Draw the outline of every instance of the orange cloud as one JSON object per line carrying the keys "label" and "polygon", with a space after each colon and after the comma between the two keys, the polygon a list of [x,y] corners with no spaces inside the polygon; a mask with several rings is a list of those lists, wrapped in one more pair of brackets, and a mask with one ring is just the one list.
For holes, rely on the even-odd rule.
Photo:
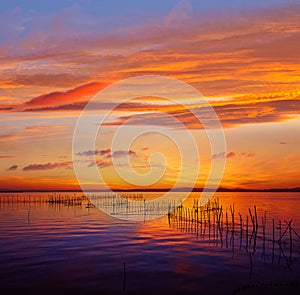
{"label": "orange cloud", "polygon": [[228,154],[227,152],[226,158],[231,158],[235,157],[236,153],[235,155],[235,152],[229,152]]}

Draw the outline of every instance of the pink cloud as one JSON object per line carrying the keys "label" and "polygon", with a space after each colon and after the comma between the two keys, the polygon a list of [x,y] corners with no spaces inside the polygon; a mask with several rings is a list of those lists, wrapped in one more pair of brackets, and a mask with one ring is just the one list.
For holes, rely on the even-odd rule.
{"label": "pink cloud", "polygon": [[54,92],[38,96],[28,101],[21,105],[15,107],[15,111],[22,111],[39,109],[48,108],[53,108],[61,106],[85,102],[89,99],[96,94],[108,84],[100,82],[91,82],[93,83],[86,84],[64,92]]}

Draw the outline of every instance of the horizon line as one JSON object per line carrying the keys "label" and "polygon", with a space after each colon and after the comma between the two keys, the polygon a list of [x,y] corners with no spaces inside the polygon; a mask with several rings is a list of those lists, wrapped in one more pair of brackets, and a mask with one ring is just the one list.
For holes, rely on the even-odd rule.
{"label": "horizon line", "polygon": [[[226,188],[220,187],[214,192],[300,192],[300,187],[286,188],[275,188],[259,189],[237,188]],[[80,189],[0,189],[0,193],[12,193],[35,192],[35,193],[42,192],[72,192],[77,193],[81,192],[84,193],[84,191]],[[171,188],[160,188],[154,189],[156,188],[148,189],[121,189],[118,188],[109,190],[103,189],[94,189],[86,190],[86,192],[167,192],[171,190]],[[180,188],[174,189],[174,192],[203,192],[203,188],[188,188],[182,187],[184,188]],[[214,191],[214,189],[207,189],[208,192]]]}

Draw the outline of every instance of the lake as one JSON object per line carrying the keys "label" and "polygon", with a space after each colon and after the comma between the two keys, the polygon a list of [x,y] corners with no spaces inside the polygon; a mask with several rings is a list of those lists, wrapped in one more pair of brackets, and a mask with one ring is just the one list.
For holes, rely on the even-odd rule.
{"label": "lake", "polygon": [[[220,216],[212,211],[209,222],[197,212],[197,221],[195,217],[194,199],[200,194],[193,193],[183,206],[189,207],[192,213],[170,213],[155,219],[137,222],[123,220],[107,215],[84,200],[74,204],[63,202],[48,202],[53,196],[68,197],[80,200],[82,193],[4,193],[0,194],[0,218],[1,222],[0,235],[0,284],[2,291],[9,293],[14,292],[33,294],[41,293],[100,294],[280,294],[284,293],[298,294],[300,281],[300,238],[300,193],[251,193],[216,193],[215,199],[222,208],[222,219],[213,220],[214,216]],[[254,217],[254,205],[257,209],[258,232],[253,235],[252,220],[249,213],[249,207]],[[136,193],[137,198],[155,198],[157,193]],[[232,231],[232,216],[230,208],[234,203],[234,227]],[[279,230],[279,219],[282,223]],[[275,227],[273,232],[273,218]]]}

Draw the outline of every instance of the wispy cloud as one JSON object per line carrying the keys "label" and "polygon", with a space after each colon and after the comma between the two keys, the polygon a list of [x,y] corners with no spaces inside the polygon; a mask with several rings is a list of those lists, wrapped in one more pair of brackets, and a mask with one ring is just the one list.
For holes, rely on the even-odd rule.
{"label": "wispy cloud", "polygon": [[236,153],[234,152],[227,152],[229,153],[221,152],[223,153],[214,154],[212,155],[212,159],[214,160],[218,159],[231,158],[235,157]]}
{"label": "wispy cloud", "polygon": [[124,151],[126,150],[116,150],[118,151],[114,151],[111,155],[111,157],[116,158],[118,158],[128,156],[136,156],[136,152],[135,152],[132,150]]}
{"label": "wispy cloud", "polygon": [[127,156],[132,157],[137,157],[137,155],[135,151],[131,150],[118,150],[112,151],[111,149],[107,149],[99,150],[95,149],[97,150],[89,150],[81,152],[76,153],[76,155],[80,156],[84,156],[88,157],[93,156],[98,156],[98,159],[94,160],[90,160],[89,163],[88,167],[91,167],[96,165],[100,168],[104,168],[108,167],[113,166],[112,160],[110,159],[115,158],[122,158]]}
{"label": "wispy cloud", "polygon": [[[213,107],[224,128],[245,124],[251,124],[271,122],[282,122],[298,116],[300,112],[300,100],[298,100],[260,101],[258,97],[256,102],[246,102],[235,101],[219,103]],[[214,122],[211,117],[209,108],[200,108],[193,106],[191,106],[193,113],[185,108],[167,111],[163,113],[157,112],[147,112],[146,109],[144,114],[135,114],[127,116],[122,116],[111,122],[104,123],[103,125],[110,126],[126,124],[135,126],[152,125],[166,126],[173,128],[180,128],[183,124],[189,128],[196,129],[202,129],[203,127],[197,117],[206,122],[207,126],[213,126]]]}
{"label": "wispy cloud", "polygon": [[72,167],[72,162],[70,161],[66,161],[68,162],[57,162],[53,163],[49,162],[45,164],[32,164],[28,165],[23,168],[23,171],[39,171],[52,170],[58,168],[68,168]]}
{"label": "wispy cloud", "polygon": [[82,156],[92,156],[96,155],[101,156],[107,158],[118,158],[126,156],[136,156],[136,152],[132,150],[118,150],[112,151],[111,149],[107,149],[99,150],[95,149],[97,150],[89,150],[75,153],[77,154],[75,155]]}
{"label": "wispy cloud", "polygon": [[253,158],[255,157],[255,153],[251,152],[245,152],[239,153],[232,151],[231,151],[227,153],[224,152],[212,155],[212,159],[214,160],[218,159],[231,158],[238,157],[236,156],[247,158]]}
{"label": "wispy cloud", "polygon": [[76,155],[81,156],[91,156],[98,155],[103,156],[112,154],[111,153],[111,149],[107,149],[103,150],[89,150],[81,152],[77,152]]}
{"label": "wispy cloud", "polygon": [[113,166],[113,165],[112,161],[108,161],[98,160],[94,161],[92,160],[88,166],[88,167],[92,167],[96,165],[97,166],[100,168],[105,168]]}
{"label": "wispy cloud", "polygon": [[12,126],[6,126],[2,133],[0,129],[0,142],[2,146],[9,145],[14,142],[21,140],[32,140],[32,138],[38,138],[36,139],[43,138],[56,137],[67,133],[67,127],[62,125],[31,125],[23,127],[24,126],[16,126],[10,125]]}

